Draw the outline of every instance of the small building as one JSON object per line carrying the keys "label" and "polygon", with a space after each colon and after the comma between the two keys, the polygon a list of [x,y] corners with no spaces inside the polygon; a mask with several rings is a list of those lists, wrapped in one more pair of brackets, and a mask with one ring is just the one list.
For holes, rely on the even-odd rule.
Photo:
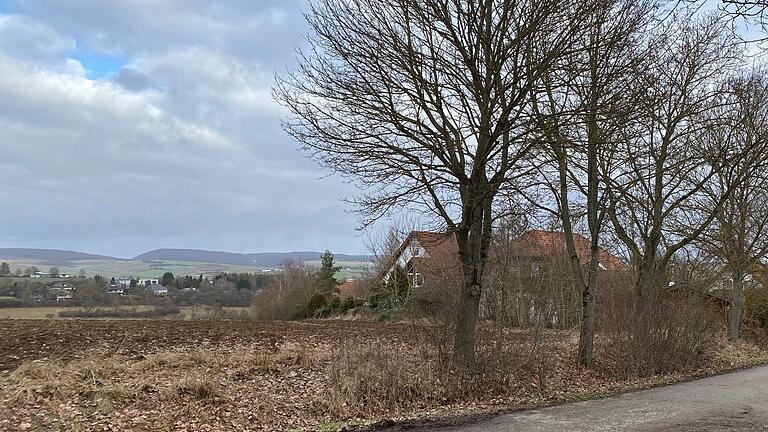
{"label": "small building", "polygon": [[32,278],[47,278],[51,276],[49,275],[51,274],[38,271],[33,273],[29,276]]}
{"label": "small building", "polygon": [[341,298],[356,297],[361,297],[363,293],[363,281],[354,279],[347,279],[338,286],[339,294]]}
{"label": "small building", "polygon": [[55,297],[56,301],[69,301],[73,299],[73,293],[70,291],[65,291],[57,293],[56,292]]}
{"label": "small building", "polygon": [[147,286],[146,287],[147,292],[149,292],[156,296],[166,296],[168,293],[168,289],[164,286],[154,283],[156,284],[151,284]]}
{"label": "small building", "polygon": [[73,284],[66,282],[57,282],[49,287],[53,290],[72,291],[76,290],[76,288]]}
{"label": "small building", "polygon": [[116,282],[115,282],[107,285],[106,284],[105,290],[107,294],[114,295],[126,295],[127,286],[125,286]]}
{"label": "small building", "polygon": [[159,284],[159,279],[153,279],[149,278],[151,279],[139,279],[137,283],[138,286],[145,287],[156,284]]}
{"label": "small building", "polygon": [[133,278],[123,276],[116,279],[116,283],[125,287],[130,287],[132,279]]}

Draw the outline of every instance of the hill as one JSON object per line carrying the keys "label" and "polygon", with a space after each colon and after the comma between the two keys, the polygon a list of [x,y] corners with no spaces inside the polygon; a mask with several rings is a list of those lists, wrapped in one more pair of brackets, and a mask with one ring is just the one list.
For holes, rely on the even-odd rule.
{"label": "hill", "polygon": [[51,265],[59,265],[63,266],[71,264],[73,261],[92,260],[108,260],[121,261],[122,259],[114,257],[101,255],[91,254],[73,251],[52,249],[18,248],[0,248],[0,259],[31,260],[44,264]]}
{"label": "hill", "polygon": [[[134,260],[147,261],[157,260],[170,261],[179,261],[236,265],[242,265],[262,267],[276,267],[288,261],[299,263],[307,261],[318,261],[323,253],[309,251],[289,252],[235,253],[189,249],[157,249],[152,251],[144,253],[133,258]],[[368,261],[369,257],[361,255],[334,254],[336,261]]]}

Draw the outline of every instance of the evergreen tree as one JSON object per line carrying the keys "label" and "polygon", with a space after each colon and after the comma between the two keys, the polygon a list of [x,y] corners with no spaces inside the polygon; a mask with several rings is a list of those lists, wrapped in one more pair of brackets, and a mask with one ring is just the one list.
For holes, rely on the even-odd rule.
{"label": "evergreen tree", "polygon": [[0,264],[0,276],[4,276],[12,274],[11,273],[10,267],[8,263],[4,262],[3,262],[1,263]]}
{"label": "evergreen tree", "polygon": [[167,272],[162,275],[160,283],[163,286],[169,286],[173,284],[175,280],[173,273],[169,272]]}
{"label": "evergreen tree", "polygon": [[406,270],[398,264],[393,270],[387,282],[386,288],[392,298],[403,300],[407,298],[409,290],[409,283]]}
{"label": "evergreen tree", "polygon": [[321,257],[321,267],[317,275],[317,288],[320,293],[325,294],[337,293],[340,282],[334,278],[335,273],[339,271],[342,267],[338,266],[334,266],[334,255],[327,249]]}

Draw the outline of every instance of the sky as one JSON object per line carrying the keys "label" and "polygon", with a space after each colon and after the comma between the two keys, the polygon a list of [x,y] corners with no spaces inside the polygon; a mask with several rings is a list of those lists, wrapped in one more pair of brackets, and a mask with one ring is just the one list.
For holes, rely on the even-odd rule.
{"label": "sky", "polygon": [[356,196],[355,188],[306,159],[295,141],[280,128],[280,118],[286,114],[270,97],[275,75],[295,65],[295,48],[301,44],[307,30],[302,13],[307,0],[0,0],[0,247],[54,248],[128,257],[156,248],[186,248],[247,252],[329,249],[338,253],[364,253],[367,234],[357,231],[358,221],[342,198]]}
{"label": "sky", "polygon": [[365,253],[364,240],[351,207],[340,199],[355,196],[355,189],[305,158],[295,141],[280,129],[281,108],[270,97],[275,75],[295,64],[295,50],[306,32],[303,14],[304,0],[235,0],[210,2],[206,0],[0,0],[0,247],[55,248],[128,257],[156,248],[170,247],[246,252],[330,249],[339,253]]}

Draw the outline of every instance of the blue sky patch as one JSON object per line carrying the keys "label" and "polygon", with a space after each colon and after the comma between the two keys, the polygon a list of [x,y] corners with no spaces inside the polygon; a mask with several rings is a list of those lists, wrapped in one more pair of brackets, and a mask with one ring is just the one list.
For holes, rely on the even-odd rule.
{"label": "blue sky patch", "polygon": [[87,76],[92,79],[98,79],[106,77],[111,77],[117,75],[123,68],[127,62],[117,57],[94,52],[85,47],[78,41],[76,51],[72,57],[80,62],[87,72]]}
{"label": "blue sky patch", "polygon": [[11,1],[7,0],[0,0],[0,13],[4,14],[8,14],[12,13],[17,12],[17,8],[13,5]]}

